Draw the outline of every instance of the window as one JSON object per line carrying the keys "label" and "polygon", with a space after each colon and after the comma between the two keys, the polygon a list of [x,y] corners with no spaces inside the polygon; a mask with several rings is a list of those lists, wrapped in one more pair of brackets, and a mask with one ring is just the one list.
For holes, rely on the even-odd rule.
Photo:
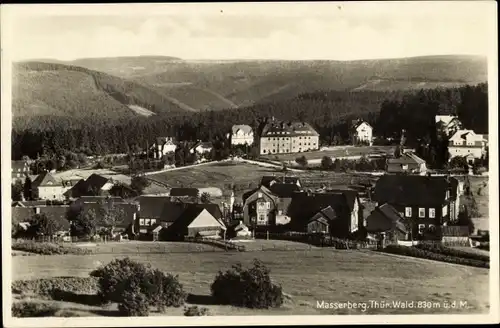
{"label": "window", "polygon": [[260,192],[258,192],[258,198],[261,198],[262,197],[262,193]]}
{"label": "window", "polygon": [[139,225],[144,225],[144,219],[140,219],[139,221]]}
{"label": "window", "polygon": [[425,218],[425,208],[419,208],[419,218]]}
{"label": "window", "polygon": [[443,205],[442,212],[442,217],[445,217],[448,213],[448,209],[446,205],[444,207]]}
{"label": "window", "polygon": [[144,221],[145,225],[150,225],[150,219],[145,219],[145,223]]}
{"label": "window", "polygon": [[408,169],[408,165],[406,164],[402,164],[402,168],[403,170],[407,170]]}
{"label": "window", "polygon": [[156,223],[156,219],[151,219],[151,225],[155,224]]}
{"label": "window", "polygon": [[429,218],[435,218],[435,209],[433,208],[429,208]]}
{"label": "window", "polygon": [[422,235],[424,232],[425,228],[425,224],[419,224],[418,227],[418,234]]}
{"label": "window", "polygon": [[405,216],[407,217],[411,217],[412,215],[412,208],[410,207],[406,207],[405,210]]}

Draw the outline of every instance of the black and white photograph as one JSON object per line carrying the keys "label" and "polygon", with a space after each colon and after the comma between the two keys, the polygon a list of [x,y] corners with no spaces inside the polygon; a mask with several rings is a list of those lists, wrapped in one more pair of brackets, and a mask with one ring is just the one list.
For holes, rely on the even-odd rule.
{"label": "black and white photograph", "polygon": [[2,227],[3,315],[5,327],[75,327],[209,325],[384,323],[499,323],[498,194],[497,4],[493,1],[348,2],[47,4],[1,5],[2,79]]}

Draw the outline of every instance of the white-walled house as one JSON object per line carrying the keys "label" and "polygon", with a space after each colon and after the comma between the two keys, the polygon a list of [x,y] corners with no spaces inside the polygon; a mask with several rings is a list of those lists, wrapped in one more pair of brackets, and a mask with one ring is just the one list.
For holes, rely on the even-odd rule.
{"label": "white-walled house", "polygon": [[448,148],[449,154],[450,159],[454,157],[472,157],[478,159],[485,155],[486,147],[486,143],[485,139],[483,135],[477,134],[471,130],[458,130],[449,140],[449,144]]}
{"label": "white-walled house", "polygon": [[234,125],[233,124],[231,133],[229,136],[232,145],[252,145],[254,142],[254,134],[252,128],[248,125]]}
{"label": "white-walled house", "polygon": [[155,158],[159,159],[166,155],[166,154],[175,152],[177,146],[175,141],[173,137],[159,137],[156,139],[155,148]]}
{"label": "white-walled house", "polygon": [[35,199],[52,200],[61,200],[65,199],[64,192],[68,189],[63,186],[62,182],[56,179],[48,172],[45,172],[38,175],[36,179],[33,181],[32,186],[33,195]]}
{"label": "white-walled house", "polygon": [[190,149],[190,153],[204,154],[207,153],[211,152],[213,146],[211,142],[203,142],[199,141]]}
{"label": "white-walled house", "polygon": [[436,115],[435,118],[436,125],[437,129],[443,132],[448,136],[449,136],[453,134],[462,128],[462,124],[458,118],[456,116],[452,115]]}
{"label": "white-walled house", "polygon": [[365,143],[371,146],[373,143],[373,128],[367,122],[360,120],[354,122],[352,129],[352,140],[354,144],[363,143]]}

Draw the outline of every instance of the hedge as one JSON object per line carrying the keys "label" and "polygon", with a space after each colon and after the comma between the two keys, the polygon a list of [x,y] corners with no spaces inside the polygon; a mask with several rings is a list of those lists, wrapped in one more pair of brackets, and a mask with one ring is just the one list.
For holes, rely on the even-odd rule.
{"label": "hedge", "polygon": [[389,253],[414,257],[450,263],[465,265],[484,268],[489,268],[489,262],[474,259],[457,257],[437,253],[415,247],[410,247],[398,245],[389,245],[382,251]]}
{"label": "hedge", "polygon": [[17,241],[12,243],[12,250],[15,250],[28,252],[43,255],[61,255],[65,254],[82,255],[87,255],[92,253],[90,249],[76,247],[74,246],[63,245],[45,242],[27,241]]}
{"label": "hedge", "polygon": [[450,248],[440,244],[427,244],[419,244],[414,247],[435,253],[449,256],[482,261],[489,262],[489,256],[481,254],[467,252],[462,250]]}
{"label": "hedge", "polygon": [[12,304],[11,312],[13,317],[44,317],[53,316],[60,309],[52,305],[44,303],[39,303],[28,301],[21,302],[16,302]]}
{"label": "hedge", "polygon": [[98,282],[96,278],[90,277],[53,277],[55,278],[50,278],[30,280],[19,280],[12,282],[12,294],[35,294],[41,296],[51,297],[55,291],[62,291],[85,294],[95,294],[98,290]]}

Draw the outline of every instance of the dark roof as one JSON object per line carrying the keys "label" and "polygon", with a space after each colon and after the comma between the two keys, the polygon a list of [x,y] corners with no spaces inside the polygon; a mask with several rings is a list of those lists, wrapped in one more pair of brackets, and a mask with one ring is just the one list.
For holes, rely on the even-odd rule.
{"label": "dark roof", "polygon": [[170,197],[162,196],[141,196],[135,199],[138,201],[140,206],[140,216],[144,218],[161,218],[165,205],[171,203]]}
{"label": "dark roof", "polygon": [[327,206],[327,207],[322,209],[312,217],[309,221],[309,222],[317,220],[321,218],[322,218],[327,221],[325,222],[331,221],[336,219],[336,215],[335,211],[331,206]]}
{"label": "dark roof", "polygon": [[81,196],[85,193],[86,187],[87,185],[84,179],[81,179],[68,190],[64,193],[64,196],[72,198],[77,198]]}
{"label": "dark roof", "polygon": [[[197,206],[192,206],[195,204],[189,204],[182,212],[178,218],[169,228],[169,230],[174,231],[180,231],[188,227],[205,209],[201,207]],[[225,227],[223,223],[215,218],[217,222],[222,226],[220,227]],[[210,212],[206,211],[211,215]]]}
{"label": "dark roof", "polygon": [[291,184],[298,184],[296,183],[301,181],[298,177],[286,176],[263,176],[261,179],[260,184],[268,188],[270,188],[272,182],[274,181],[278,183]]}
{"label": "dark roof", "polygon": [[97,174],[91,174],[85,181],[86,185],[91,188],[101,189],[110,179]]}
{"label": "dark roof", "polygon": [[[195,208],[190,204],[178,203],[166,202],[168,203],[164,203],[159,219],[163,222],[175,222],[182,214],[184,212],[186,208]],[[201,207],[196,207],[199,208]]]}
{"label": "dark roof", "polygon": [[170,191],[170,196],[174,196],[179,197],[186,196],[197,197],[199,194],[199,190],[196,188],[172,188]]}
{"label": "dark roof", "polygon": [[401,157],[388,159],[387,162],[389,164],[401,164],[399,165],[408,164],[422,164],[427,163],[422,158],[418,157],[415,153],[411,152],[406,152],[408,153],[404,153],[400,156]]}
{"label": "dark roof", "polygon": [[[359,192],[355,190],[341,189],[327,189],[321,192],[322,193],[339,193],[344,195],[346,199],[348,207],[352,211],[354,208],[355,201],[359,198]],[[361,206],[361,204],[358,205]]]}
{"label": "dark roof", "polygon": [[113,196],[82,196],[78,198],[78,201],[88,203],[108,202],[123,203],[124,201],[121,197]]}
{"label": "dark roof", "polygon": [[260,187],[256,188],[245,193],[244,193],[242,197],[243,203],[251,196],[255,193],[260,192],[264,193],[265,194],[273,199],[273,201],[277,201],[277,196],[272,193],[269,189],[262,185]]}
{"label": "dark roof", "polygon": [[261,136],[319,136],[318,132],[308,123],[304,122],[294,122],[274,121],[270,121],[264,125]]}
{"label": "dark roof", "polygon": [[449,177],[449,181],[451,188],[451,193],[450,191],[451,197],[452,199],[456,199],[458,196],[458,189],[459,183],[458,179],[457,179],[453,177]]}
{"label": "dark roof", "polygon": [[41,186],[60,186],[61,182],[57,180],[48,172],[44,172],[40,174],[39,174],[35,180],[33,182],[31,186],[35,188]]}
{"label": "dark roof", "polygon": [[375,193],[373,198],[376,202],[403,205],[430,205],[443,204],[445,200],[446,192],[450,186],[445,177],[436,177],[413,175],[383,175],[378,180],[375,187]]}
{"label": "dark roof", "polygon": [[222,219],[222,212],[218,204],[212,203],[201,203],[197,204],[192,204],[192,206],[194,206],[206,209],[209,213],[217,219],[220,220]]}
{"label": "dark roof", "polygon": [[407,232],[406,226],[405,226],[403,222],[403,218],[402,218],[397,210],[389,204],[386,203],[376,208],[375,210],[380,212],[383,216],[391,221],[391,223],[395,223],[398,229],[405,233]]}
{"label": "dark roof", "polygon": [[294,192],[300,191],[301,189],[298,185],[289,183],[278,183],[278,182],[272,184],[269,189],[273,194],[280,198],[291,198]]}
{"label": "dark roof", "polygon": [[288,215],[294,220],[308,220],[325,208],[330,207],[335,211],[337,217],[350,214],[351,210],[346,197],[344,193],[335,193],[331,192],[327,193],[312,193],[300,192],[293,195],[289,209]]}
{"label": "dark roof", "polygon": [[15,207],[36,207],[45,206],[47,205],[47,201],[45,200],[38,200],[34,201],[16,201],[12,203],[12,206]]}

